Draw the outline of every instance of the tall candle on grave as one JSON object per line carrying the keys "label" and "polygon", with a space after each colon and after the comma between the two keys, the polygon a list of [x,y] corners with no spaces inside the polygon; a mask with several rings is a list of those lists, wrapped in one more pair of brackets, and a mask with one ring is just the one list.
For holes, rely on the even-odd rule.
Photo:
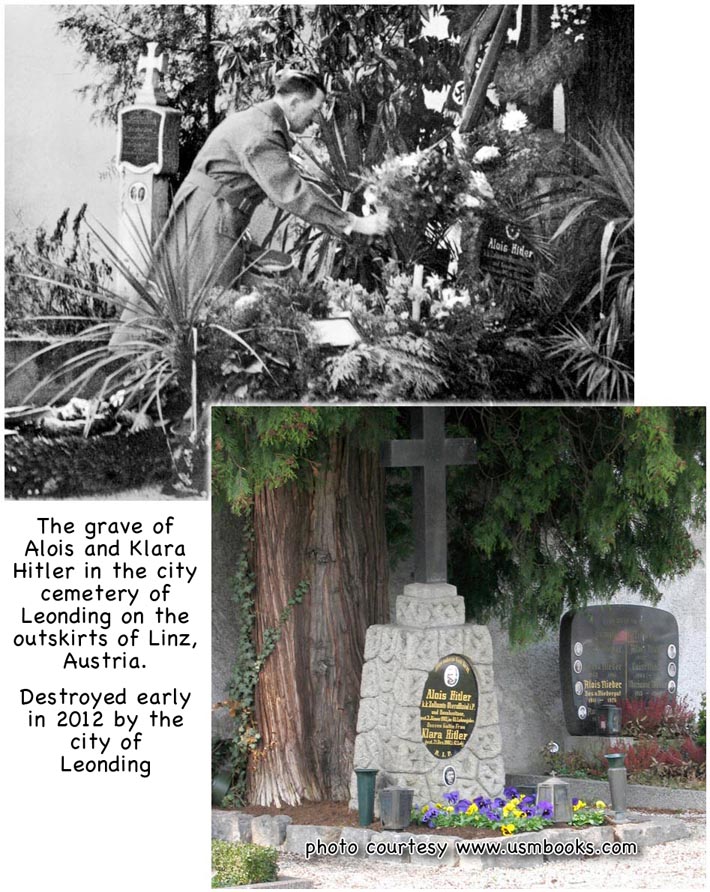
{"label": "tall candle on grave", "polygon": [[416,264],[414,268],[411,292],[412,302],[412,320],[416,322],[420,321],[421,305],[423,294],[423,276],[424,270],[422,264]]}

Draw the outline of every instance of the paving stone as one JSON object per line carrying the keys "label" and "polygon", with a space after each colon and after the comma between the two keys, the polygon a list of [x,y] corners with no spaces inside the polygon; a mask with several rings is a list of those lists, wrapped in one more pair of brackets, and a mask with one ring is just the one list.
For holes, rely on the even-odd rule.
{"label": "paving stone", "polygon": [[507,853],[504,846],[499,855],[481,855],[481,862],[482,869],[501,868],[513,868],[518,869],[532,867],[541,867],[544,863],[544,856],[541,854],[521,854]]}
{"label": "paving stone", "polygon": [[286,830],[291,821],[291,817],[281,815],[275,816],[264,815],[253,818],[251,824],[252,842],[256,844],[280,848],[284,842],[286,837]]}
{"label": "paving stone", "polygon": [[[545,861],[553,861],[572,858],[597,857],[597,852],[601,855],[601,847],[604,842],[613,842],[614,838],[613,828],[608,826],[592,827],[580,832],[570,827],[552,827],[530,835],[543,843],[543,856]],[[545,841],[551,846],[562,845],[566,847],[563,851],[546,851]],[[577,849],[578,842],[585,845],[584,849]],[[593,846],[593,851],[588,851],[587,846]]]}
{"label": "paving stone", "polygon": [[[383,847],[381,853],[376,851],[368,855],[369,859],[379,860],[397,863],[408,863],[410,859],[409,851],[405,849],[399,849],[399,844],[402,843],[406,844],[411,837],[411,834],[386,831],[382,832],[374,832],[370,842],[375,847],[379,846]],[[386,845],[391,851],[384,850]],[[402,854],[397,854],[398,851],[402,851]]]}
{"label": "paving stone", "polygon": [[634,841],[641,847],[659,844],[689,837],[691,832],[684,822],[675,818],[659,815],[647,820],[637,820],[627,823],[618,824],[614,826],[615,836],[618,841]]}
{"label": "paving stone", "polygon": [[[331,843],[337,843],[341,836],[341,828],[329,826],[303,825],[289,824],[286,829],[286,835],[283,850],[305,857],[307,842],[317,847],[318,841],[327,845]],[[319,857],[317,851],[309,857]]]}
{"label": "paving stone", "polygon": [[347,843],[356,843],[358,847],[357,856],[350,857],[367,857],[367,853],[366,848],[367,844],[373,836],[377,835],[375,831],[360,827],[342,827],[341,838]]}
{"label": "paving stone", "polygon": [[252,816],[225,810],[212,809],[212,838],[233,842],[252,842],[251,829]]}
{"label": "paving stone", "polygon": [[[438,835],[413,835],[414,842],[422,847],[427,846],[427,851],[419,852],[413,851],[409,859],[412,864],[432,866],[442,865],[456,867],[460,861],[456,848],[457,837]],[[438,856],[442,845],[445,845],[445,850],[442,856]]]}

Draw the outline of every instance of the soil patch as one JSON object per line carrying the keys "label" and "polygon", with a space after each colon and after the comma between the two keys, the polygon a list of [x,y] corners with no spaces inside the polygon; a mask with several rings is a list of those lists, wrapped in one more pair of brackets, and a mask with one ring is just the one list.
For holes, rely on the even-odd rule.
{"label": "soil patch", "polygon": [[[290,817],[293,824],[300,825],[354,827],[359,827],[358,811],[350,810],[345,802],[305,802],[298,806],[285,806],[281,808],[256,806],[250,806],[237,810],[241,813],[254,816],[267,815],[275,816],[286,815]],[[480,838],[501,837],[500,830],[467,826],[459,827],[430,828],[426,826],[411,824],[406,829],[406,833],[447,835],[473,839]],[[382,825],[379,819],[366,828],[375,831],[382,831]],[[588,828],[577,828],[581,833]]]}

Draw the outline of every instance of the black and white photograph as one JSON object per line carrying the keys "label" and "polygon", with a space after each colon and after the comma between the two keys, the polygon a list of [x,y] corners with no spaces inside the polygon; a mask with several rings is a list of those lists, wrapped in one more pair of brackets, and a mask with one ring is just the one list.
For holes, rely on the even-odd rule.
{"label": "black and white photograph", "polygon": [[704,297],[707,187],[702,89],[710,13],[694,0],[675,10],[659,3],[511,4],[4,3],[4,420],[0,709],[5,723],[8,828],[1,887],[66,892],[226,889],[702,889],[706,887],[706,463],[708,376]]}
{"label": "black and white photograph", "polygon": [[[54,497],[117,490],[198,497],[205,493],[206,409],[211,403],[508,402],[631,402],[634,391],[634,6],[233,6],[83,6],[9,7],[6,274],[7,412],[6,492],[13,497]],[[18,38],[36,23],[54,64],[82,69],[32,86],[33,109],[22,98],[38,51]],[[57,97],[51,115],[40,112],[49,91]],[[79,133],[72,125],[81,111],[86,122]],[[48,172],[30,181],[28,167]],[[31,138],[20,123],[31,116]]]}

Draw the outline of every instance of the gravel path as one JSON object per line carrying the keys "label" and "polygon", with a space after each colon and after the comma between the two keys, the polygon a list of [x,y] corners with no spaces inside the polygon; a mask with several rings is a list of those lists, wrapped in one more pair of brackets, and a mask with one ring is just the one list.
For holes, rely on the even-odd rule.
{"label": "gravel path", "polygon": [[583,860],[567,859],[547,863],[540,867],[491,868],[476,872],[467,869],[442,866],[428,867],[396,864],[343,857],[324,858],[308,862],[302,857],[283,853],[279,859],[279,875],[291,878],[311,881],[316,888],[360,889],[500,889],[599,888],[607,885],[614,889],[652,889],[677,890],[689,888],[705,888],[706,870],[706,822],[704,814],[688,813],[676,816],[686,821],[692,835],[686,839],[648,847],[641,856]]}

